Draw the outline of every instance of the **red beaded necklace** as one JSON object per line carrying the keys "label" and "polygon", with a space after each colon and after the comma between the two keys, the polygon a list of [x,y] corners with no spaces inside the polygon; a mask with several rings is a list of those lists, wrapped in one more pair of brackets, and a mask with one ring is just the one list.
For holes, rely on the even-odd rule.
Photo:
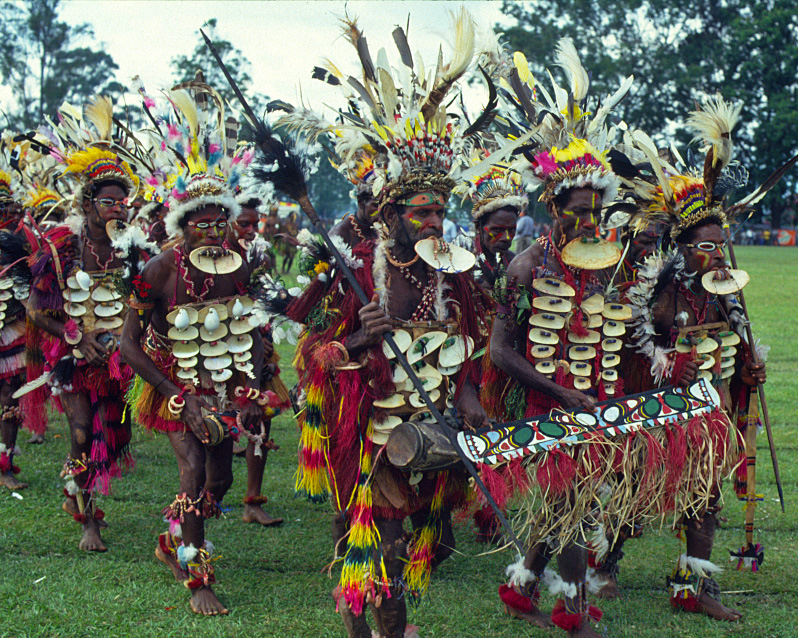
{"label": "red beaded necklace", "polygon": [[185,262],[185,258],[181,246],[176,246],[174,250],[178,272],[186,286],[186,290],[190,298],[195,302],[202,302],[208,294],[213,284],[213,275],[210,273],[206,274],[201,293],[197,295],[194,282],[192,280]]}

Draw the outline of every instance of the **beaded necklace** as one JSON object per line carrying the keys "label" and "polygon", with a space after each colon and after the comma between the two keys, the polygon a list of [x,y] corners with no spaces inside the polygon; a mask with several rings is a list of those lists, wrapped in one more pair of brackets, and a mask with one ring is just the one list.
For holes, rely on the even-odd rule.
{"label": "beaded necklace", "polygon": [[190,277],[181,245],[174,248],[177,270],[186,286],[186,290],[190,298],[195,302],[202,302],[208,294],[213,284],[213,273],[206,274],[201,293],[197,296],[194,283]]}
{"label": "beaded necklace", "polygon": [[389,262],[397,268],[404,278],[422,292],[422,297],[420,302],[409,321],[420,321],[427,320],[428,316],[434,305],[437,291],[437,278],[427,270],[427,280],[426,285],[422,285],[418,278],[410,271],[409,266],[415,263],[419,258],[418,254],[412,261],[405,263],[401,263],[394,259],[389,250],[385,250]]}
{"label": "beaded necklace", "polygon": [[87,227],[84,227],[86,244],[91,254],[95,259],[98,267],[100,271],[106,272],[109,266],[116,256],[116,251],[112,246],[109,257],[103,264],[100,259],[100,258],[88,233]]}

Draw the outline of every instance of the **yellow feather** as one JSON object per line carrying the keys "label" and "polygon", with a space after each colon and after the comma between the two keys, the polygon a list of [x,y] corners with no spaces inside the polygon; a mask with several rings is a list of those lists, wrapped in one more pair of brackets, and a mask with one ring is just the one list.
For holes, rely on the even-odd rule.
{"label": "yellow feather", "polygon": [[109,141],[112,139],[113,119],[113,106],[111,100],[105,96],[95,96],[84,108],[84,116],[87,121],[93,124],[98,133],[98,139]]}
{"label": "yellow feather", "polygon": [[[535,86],[536,81],[529,68],[527,59],[523,53],[519,51],[516,51],[513,56],[514,63],[519,75],[520,81],[527,84],[531,87]],[[501,78],[502,81],[509,85],[504,78]]]}
{"label": "yellow feather", "polygon": [[188,92],[184,90],[170,91],[169,95],[175,107],[183,116],[189,129],[192,140],[196,138],[198,130],[198,113],[196,104],[194,100]]}

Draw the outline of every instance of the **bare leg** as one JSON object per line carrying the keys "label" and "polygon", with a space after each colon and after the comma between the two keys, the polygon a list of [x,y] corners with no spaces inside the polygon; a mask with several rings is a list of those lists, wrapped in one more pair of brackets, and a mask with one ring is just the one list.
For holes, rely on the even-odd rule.
{"label": "bare leg", "polygon": [[505,611],[512,617],[520,619],[542,628],[550,628],[552,624],[548,614],[543,613],[538,606],[539,595],[538,591],[539,585],[539,580],[550,560],[550,551],[548,545],[542,541],[533,545],[528,549],[524,558],[523,567],[535,574],[535,579],[521,586],[512,586],[513,591],[529,600],[508,596],[500,590],[500,595],[505,603]]}
{"label": "bare leg", "polygon": [[[91,406],[88,395],[82,394],[62,393],[60,397],[70,429],[70,437],[71,443],[70,456],[74,459],[90,459],[92,442],[92,419]],[[88,477],[87,471],[73,476],[82,493],[78,495],[78,505],[83,500],[83,507],[78,510],[86,517],[82,523],[83,535],[78,548],[84,551],[95,551],[102,552],[107,551],[100,534],[99,520],[94,517],[95,507],[91,493],[85,490]]]}
{"label": "bare leg", "polygon": [[28,484],[18,480],[15,475],[13,461],[20,421],[17,402],[11,395],[19,385],[15,379],[1,381],[3,387],[0,387],[0,403],[3,409],[3,414],[0,420],[0,441],[5,448],[4,457],[6,468],[0,468],[0,484],[12,491],[27,488]]}
{"label": "bare leg", "polygon": [[[713,547],[716,523],[714,512],[706,512],[703,516],[696,518],[690,518],[686,520],[686,534],[687,556],[709,561]],[[701,587],[698,598],[697,611],[719,620],[730,621],[737,621],[743,616],[739,611],[725,607],[718,599],[719,593],[711,592],[705,587]],[[717,598],[712,595],[714,593]]]}
{"label": "bare leg", "polygon": [[405,539],[402,520],[375,519],[375,523],[380,534],[381,544],[388,580],[391,584],[391,598],[379,596],[374,602],[372,609],[378,629],[379,638],[404,638],[405,631],[407,624],[406,599],[402,592],[394,588],[393,583],[402,577],[407,551],[407,543]]}
{"label": "bare leg", "polygon": [[346,543],[345,538],[348,531],[348,526],[344,512],[337,512],[332,522],[332,535],[334,547],[334,556],[336,559],[342,557],[346,551]]}
{"label": "bare leg", "polygon": [[[213,448],[206,448],[192,433],[188,432],[170,432],[168,435],[177,459],[180,478],[180,491],[193,500],[199,497],[204,488],[217,488],[220,493],[217,498],[221,498],[231,483],[231,460],[232,444],[230,440],[226,440],[212,452]],[[191,607],[194,612],[203,615],[212,615],[227,614],[228,610],[220,602],[210,586],[202,586],[191,591]],[[204,520],[198,512],[186,512],[181,523],[183,543],[187,549],[190,545],[198,549],[203,547],[205,541]],[[206,472],[209,468],[214,473]]]}
{"label": "bare leg", "polygon": [[581,638],[601,638],[599,634],[592,629],[587,617],[587,606],[585,586],[587,567],[587,549],[573,544],[563,549],[557,558],[559,574],[565,583],[576,585],[576,596],[570,597],[565,595],[565,606],[568,613],[582,613],[584,619],[580,627],[569,632],[570,636]]}
{"label": "bare leg", "polygon": [[[247,473],[247,486],[244,510],[242,520],[247,523],[258,523],[264,526],[274,526],[279,525],[283,522],[283,518],[274,518],[262,510],[262,506],[265,502],[265,497],[261,496],[263,477],[267,459],[268,449],[267,445],[261,447],[262,456],[256,455],[255,443],[249,442],[246,449]],[[268,439],[271,423],[268,419],[265,423],[265,434],[264,438]]]}

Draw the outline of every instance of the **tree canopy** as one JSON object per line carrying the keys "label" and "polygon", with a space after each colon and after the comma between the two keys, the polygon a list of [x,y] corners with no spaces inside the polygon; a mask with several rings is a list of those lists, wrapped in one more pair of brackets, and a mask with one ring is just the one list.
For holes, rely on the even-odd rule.
{"label": "tree canopy", "polygon": [[28,0],[24,3],[7,1],[0,4],[0,75],[14,93],[17,105],[7,115],[9,125],[18,128],[31,128],[41,123],[45,116],[52,116],[64,100],[80,104],[96,93],[114,94],[122,91],[122,85],[113,79],[117,66],[110,55],[102,51],[97,51],[86,45],[94,35],[88,23],[72,27],[58,20],[60,0]]}
{"label": "tree canopy", "polygon": [[[539,77],[547,65],[552,71],[555,46],[560,37],[572,37],[591,78],[593,96],[605,96],[616,88],[622,78],[634,73],[635,83],[632,93],[618,108],[629,125],[641,128],[663,142],[674,132],[682,146],[690,139],[679,126],[701,97],[719,92],[728,100],[744,102],[741,120],[735,132],[736,156],[750,172],[750,190],[798,151],[798,110],[795,106],[798,93],[798,14],[793,3],[769,0],[540,0],[528,4],[504,0],[503,11],[516,23],[504,32],[511,49],[523,51]],[[795,175],[788,175],[762,203],[762,209],[771,214],[773,225],[778,227],[784,214],[790,211],[797,181]]]}

